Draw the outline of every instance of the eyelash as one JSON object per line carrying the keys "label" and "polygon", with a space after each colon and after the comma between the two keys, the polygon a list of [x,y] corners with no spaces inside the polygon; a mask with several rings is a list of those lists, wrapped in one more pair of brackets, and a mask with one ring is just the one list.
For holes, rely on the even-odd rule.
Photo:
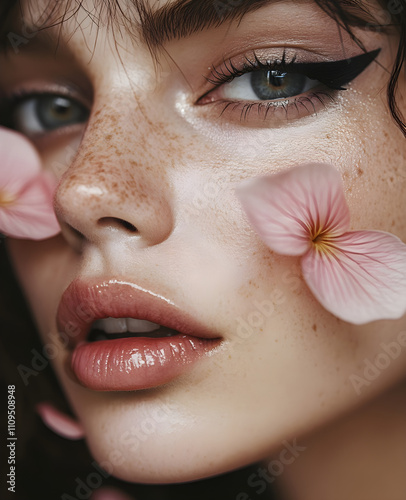
{"label": "eyelash", "polygon": [[[299,106],[303,106],[309,114],[306,104],[310,105],[316,113],[315,101],[325,106],[327,100],[334,102],[338,92],[346,90],[343,85],[348,84],[360,74],[379,54],[380,48],[353,58],[345,60],[314,63],[296,63],[296,54],[288,62],[286,59],[285,49],[281,59],[268,60],[263,63],[254,52],[252,58],[245,56],[241,66],[237,67],[232,61],[223,61],[222,67],[212,69],[211,74],[206,80],[215,87],[198,100],[198,104],[211,93],[223,85],[232,81],[237,78],[246,74],[261,71],[276,71],[294,74],[302,74],[312,79],[318,80],[325,87],[312,92],[307,91],[308,95],[294,96],[288,98],[264,101],[245,102],[238,100],[223,99],[213,103],[223,106],[220,115],[221,117],[229,107],[233,111],[240,110],[240,121],[246,121],[250,113],[254,110],[266,120],[270,112],[274,112],[282,108],[285,112],[286,118],[291,107],[296,108],[299,114]],[[351,61],[362,60],[362,67],[351,65]],[[333,72],[333,78],[330,77]]]}
{"label": "eyelash", "polygon": [[[308,114],[317,112],[314,100],[326,107],[326,101],[335,102],[335,96],[333,92],[321,91],[311,93],[307,96],[295,97],[290,100],[286,99],[282,101],[262,101],[245,103],[239,102],[222,102],[216,103],[223,106],[219,116],[222,116],[230,107],[232,111],[240,111],[240,121],[243,122],[248,121],[249,116],[253,111],[257,111],[257,116],[262,116],[264,122],[266,121],[270,114],[282,109],[287,117],[289,112],[293,107],[300,115],[299,106],[303,107]],[[307,103],[313,110],[308,110]]]}
{"label": "eyelash", "polygon": [[223,61],[224,68],[214,68],[211,72],[211,77],[207,78],[207,81],[215,86],[232,81],[235,78],[243,75],[249,72],[264,70],[275,70],[273,69],[281,70],[285,69],[293,65],[296,58],[296,54],[290,62],[286,62],[286,51],[284,51],[281,61],[275,59],[274,61],[270,60],[264,63],[260,60],[256,54],[254,54],[254,60],[249,59],[249,57],[245,55],[241,68],[236,67],[232,61]]}

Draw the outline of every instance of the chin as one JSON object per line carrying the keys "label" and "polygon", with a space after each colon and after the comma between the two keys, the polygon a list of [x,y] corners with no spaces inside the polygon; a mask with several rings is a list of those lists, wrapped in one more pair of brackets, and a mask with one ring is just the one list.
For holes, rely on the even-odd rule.
{"label": "chin", "polygon": [[212,448],[209,454],[196,448],[192,450],[186,441],[178,445],[176,449],[163,443],[157,445],[157,450],[152,446],[148,446],[132,453],[120,448],[112,449],[108,447],[104,450],[103,443],[94,443],[88,440],[88,445],[95,460],[108,474],[122,480],[134,483],[147,484],[172,484],[190,482],[209,478],[220,474],[224,474],[250,464],[242,460],[240,461],[236,455],[227,457],[223,456],[220,449]]}

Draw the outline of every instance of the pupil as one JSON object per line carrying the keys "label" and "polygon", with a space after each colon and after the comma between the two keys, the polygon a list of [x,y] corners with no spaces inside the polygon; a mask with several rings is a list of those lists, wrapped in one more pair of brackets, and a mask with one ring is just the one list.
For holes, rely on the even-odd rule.
{"label": "pupil", "polygon": [[254,71],[251,75],[251,82],[252,88],[258,98],[265,100],[272,100],[291,97],[301,94],[306,86],[307,77],[303,74],[298,74],[275,70],[268,70],[266,71]]}
{"label": "pupil", "polygon": [[36,111],[38,120],[43,128],[50,131],[73,124],[86,122],[88,116],[88,112],[85,108],[75,101],[69,98],[63,96],[53,95],[45,95],[36,99]]}
{"label": "pupil", "polygon": [[286,73],[279,73],[281,72],[274,70],[272,70],[268,72],[267,77],[269,85],[273,86],[274,87],[282,87],[284,84],[284,80],[286,76]]}
{"label": "pupil", "polygon": [[71,107],[69,101],[63,98],[59,97],[53,102],[52,107],[52,111],[55,115],[59,115],[63,117],[70,114],[70,109]]}

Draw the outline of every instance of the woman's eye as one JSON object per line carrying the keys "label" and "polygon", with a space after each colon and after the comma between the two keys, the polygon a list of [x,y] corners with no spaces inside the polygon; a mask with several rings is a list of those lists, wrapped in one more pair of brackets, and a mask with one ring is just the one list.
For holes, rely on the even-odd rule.
{"label": "woman's eye", "polygon": [[320,84],[319,81],[311,79],[303,74],[296,73],[290,73],[278,70],[264,70],[251,72],[235,78],[231,82],[221,85],[221,93],[223,98],[247,100],[273,100],[293,97],[304,93]]}
{"label": "woman's eye", "polygon": [[306,62],[296,62],[296,55],[289,63],[285,59],[285,52],[279,60],[260,61],[255,55],[246,56],[243,64],[236,64],[231,61],[224,62],[223,67],[211,69],[211,77],[206,79],[215,87],[196,101],[200,105],[219,104],[224,105],[221,115],[226,112],[228,117],[232,119],[234,113],[242,121],[246,121],[250,113],[254,111],[257,117],[266,119],[271,111],[280,112],[278,116],[284,118],[302,117],[318,111],[324,105],[324,101],[333,101],[338,92],[343,90],[375,60],[381,49],[376,49],[347,59],[328,61]]}
{"label": "woman's eye", "polygon": [[12,128],[28,136],[52,131],[60,128],[82,123],[87,121],[89,114],[88,109],[77,101],[71,98],[65,96],[48,94],[27,97],[14,105],[9,115]]}

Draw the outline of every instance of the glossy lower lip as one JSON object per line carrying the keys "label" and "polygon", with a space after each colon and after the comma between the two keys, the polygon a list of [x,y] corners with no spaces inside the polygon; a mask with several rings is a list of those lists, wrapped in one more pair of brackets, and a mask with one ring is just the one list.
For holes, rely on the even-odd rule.
{"label": "glossy lower lip", "polygon": [[[221,343],[221,337],[200,323],[169,300],[161,296],[132,283],[116,280],[103,281],[97,280],[74,280],[64,293],[58,308],[57,318],[58,330],[64,342],[70,350],[69,365],[79,383],[88,388],[101,391],[123,391],[145,389],[165,384],[188,370],[191,365],[204,355],[208,355]],[[176,336],[159,338],[133,337],[87,342],[86,338],[93,322],[106,317],[128,317],[147,320],[179,332]]]}
{"label": "glossy lower lip", "polygon": [[189,365],[198,360],[202,355],[209,354],[219,343],[219,339],[203,339],[180,334],[172,337],[160,338],[125,338],[113,340],[105,340],[81,344],[73,350],[71,362],[71,368],[79,382],[84,386],[93,390],[102,391],[124,391],[145,389],[162,385],[172,380],[186,371]]}

